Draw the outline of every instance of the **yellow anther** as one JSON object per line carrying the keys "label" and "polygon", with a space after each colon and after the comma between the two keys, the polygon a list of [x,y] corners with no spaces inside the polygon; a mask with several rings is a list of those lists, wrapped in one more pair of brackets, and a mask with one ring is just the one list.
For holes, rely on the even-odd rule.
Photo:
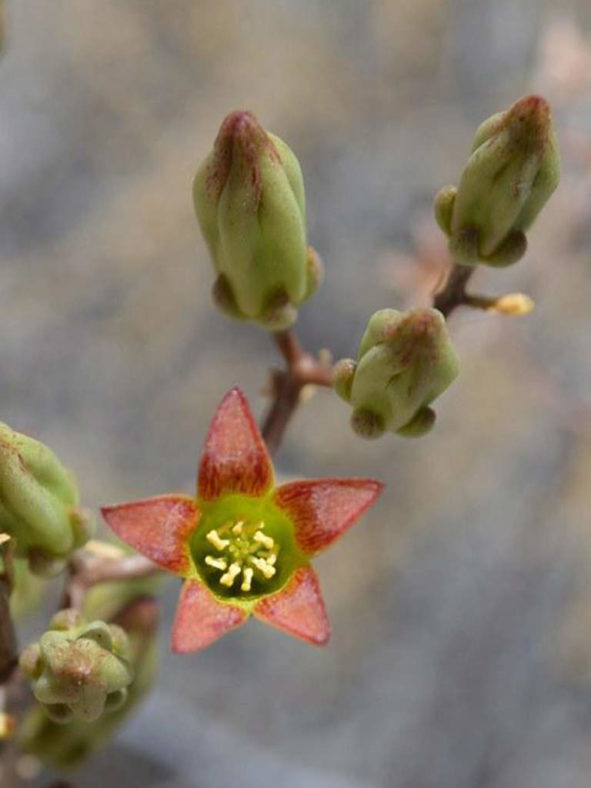
{"label": "yellow anther", "polygon": [[220,583],[228,587],[232,586],[237,575],[239,575],[242,569],[241,565],[237,563],[232,563],[229,567],[227,572],[220,578]]}
{"label": "yellow anther", "polygon": [[277,554],[273,553],[266,558],[267,563],[271,565],[272,566],[274,566],[277,560]]}
{"label": "yellow anther", "polygon": [[230,540],[224,539],[221,538],[218,533],[214,528],[206,536],[206,538],[216,549],[221,550],[225,549],[230,543]]}
{"label": "yellow anther", "polygon": [[253,536],[254,541],[262,545],[268,549],[270,549],[275,545],[274,540],[270,537],[264,534],[258,529]]}
{"label": "yellow anther", "polygon": [[232,532],[236,535],[240,535],[241,534],[243,529],[244,521],[238,521],[232,528]]}
{"label": "yellow anther", "polygon": [[253,565],[261,572],[266,579],[272,578],[276,572],[275,567],[269,564],[265,559],[256,557],[251,557],[250,560]]}
{"label": "yellow anther", "polygon": [[223,559],[217,559],[211,556],[205,556],[205,563],[212,567],[223,571],[227,569],[227,562]]}
{"label": "yellow anther", "polygon": [[243,577],[243,581],[241,585],[241,591],[247,592],[251,590],[251,587],[254,571],[251,567],[244,568]]}

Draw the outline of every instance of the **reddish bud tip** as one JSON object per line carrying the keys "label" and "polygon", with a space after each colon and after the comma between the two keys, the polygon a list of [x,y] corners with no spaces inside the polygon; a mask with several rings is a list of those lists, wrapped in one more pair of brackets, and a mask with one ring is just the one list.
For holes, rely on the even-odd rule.
{"label": "reddish bud tip", "polygon": [[550,125],[550,108],[548,102],[542,97],[538,95],[528,95],[515,102],[509,109],[506,116],[504,126],[512,128],[517,140],[524,145],[540,146],[544,147],[549,135]]}
{"label": "reddish bud tip", "polygon": [[254,203],[258,203],[261,191],[260,157],[267,151],[273,158],[279,158],[276,149],[268,135],[258,122],[253,113],[245,110],[237,110],[227,115],[222,123],[214,144],[214,161],[208,177],[208,186],[215,197],[219,196],[228,178],[233,165],[247,170],[248,177],[244,180],[252,185]]}

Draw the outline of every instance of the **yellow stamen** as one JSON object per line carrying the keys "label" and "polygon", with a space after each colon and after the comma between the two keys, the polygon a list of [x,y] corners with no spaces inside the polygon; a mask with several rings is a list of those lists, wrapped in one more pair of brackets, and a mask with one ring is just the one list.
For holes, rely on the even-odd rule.
{"label": "yellow stamen", "polygon": [[251,587],[254,571],[251,567],[244,568],[243,577],[243,581],[241,585],[241,590],[248,593],[251,589]]}
{"label": "yellow stamen", "polygon": [[224,539],[221,538],[218,533],[214,528],[206,536],[206,538],[216,549],[221,550],[225,549],[230,543],[230,540]]}
{"label": "yellow stamen", "polygon": [[237,575],[239,575],[241,571],[241,566],[237,563],[232,563],[225,574],[220,578],[220,583],[228,587],[232,586]]}
{"label": "yellow stamen", "polygon": [[232,532],[236,535],[240,535],[241,534],[243,529],[244,521],[238,521],[232,528]]}
{"label": "yellow stamen", "polygon": [[211,556],[205,556],[205,563],[210,566],[223,571],[227,569],[227,562],[223,559],[217,559]]}
{"label": "yellow stamen", "polygon": [[277,554],[273,553],[266,558],[267,563],[272,566],[274,566],[277,560]]}
{"label": "yellow stamen", "polygon": [[272,578],[276,572],[276,569],[272,565],[268,564],[266,560],[262,558],[254,557],[249,557],[251,562],[263,575],[267,579]]}
{"label": "yellow stamen", "polygon": [[262,545],[268,549],[270,549],[275,545],[274,540],[270,537],[264,534],[259,530],[254,533],[253,540]]}

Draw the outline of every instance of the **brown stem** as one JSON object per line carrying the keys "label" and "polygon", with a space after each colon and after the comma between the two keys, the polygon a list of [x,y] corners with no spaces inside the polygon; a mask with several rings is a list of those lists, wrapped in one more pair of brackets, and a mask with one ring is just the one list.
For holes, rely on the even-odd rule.
{"label": "brown stem", "polygon": [[0,685],[7,683],[10,679],[18,662],[18,646],[15,628],[10,609],[10,598],[13,587],[13,541],[4,539],[0,548],[0,557],[3,563],[3,567],[0,576]]}
{"label": "brown stem", "polygon": [[62,602],[62,607],[70,607],[80,611],[84,602],[84,598],[88,590],[94,585],[105,582],[136,579],[160,572],[160,568],[142,555],[131,555],[120,558],[112,558],[98,557],[84,550],[78,550],[71,558],[69,568],[69,579],[66,585]]}
{"label": "brown stem", "polygon": [[437,309],[447,318],[455,308],[466,303],[466,285],[474,272],[475,268],[471,266],[460,265],[456,263],[452,267],[449,275],[442,289],[433,297],[433,306]]}
{"label": "brown stem", "polygon": [[16,634],[10,610],[10,587],[3,578],[0,578],[0,685],[7,683],[10,679],[15,669],[18,662],[18,648]]}
{"label": "brown stem", "polygon": [[298,406],[304,386],[311,384],[327,387],[332,387],[330,370],[317,359],[302,348],[293,330],[272,333],[273,338],[286,364],[286,368],[275,373],[273,377],[274,399],[263,423],[262,434],[271,455],[278,449],[288,424]]}

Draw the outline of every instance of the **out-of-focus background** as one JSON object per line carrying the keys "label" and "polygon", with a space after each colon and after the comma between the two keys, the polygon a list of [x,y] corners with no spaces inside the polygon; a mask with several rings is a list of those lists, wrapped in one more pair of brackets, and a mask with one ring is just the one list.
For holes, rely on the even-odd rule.
{"label": "out-of-focus background", "polygon": [[585,0],[201,0],[7,0],[6,50],[0,65],[0,419],[47,442],[76,473],[89,507],[176,490],[192,491],[200,443],[217,402],[229,387],[241,384],[259,415],[269,366],[278,360],[265,332],[225,320],[209,304],[212,271],[192,213],[189,185],[228,110],[247,107],[296,151],[307,179],[310,239],[327,263],[326,284],[301,311],[298,331],[307,347],[352,356],[368,315],[380,307],[426,303],[446,261],[445,245],[431,218],[431,200],[440,186],[457,181],[477,123],[523,94],[541,91],[552,103],[564,158],[563,182],[530,235],[530,251],[514,269],[478,272],[473,289],[490,293],[524,290],[538,302],[533,315],[518,319],[462,310],[449,321],[462,359],[461,375],[439,403],[435,432],[416,442],[391,436],[366,444],[349,431],[347,406],[321,391],[300,410],[277,460],[280,473],[298,476],[376,475],[389,485],[378,507],[318,564],[334,631],[331,646],[319,651],[252,621],[202,654],[173,658],[166,647],[178,586],[172,581],[165,591],[161,681],[129,725],[72,780],[79,788],[144,786],[151,788],[474,788],[586,788],[591,774],[591,429],[590,421],[591,185],[591,5]]}

